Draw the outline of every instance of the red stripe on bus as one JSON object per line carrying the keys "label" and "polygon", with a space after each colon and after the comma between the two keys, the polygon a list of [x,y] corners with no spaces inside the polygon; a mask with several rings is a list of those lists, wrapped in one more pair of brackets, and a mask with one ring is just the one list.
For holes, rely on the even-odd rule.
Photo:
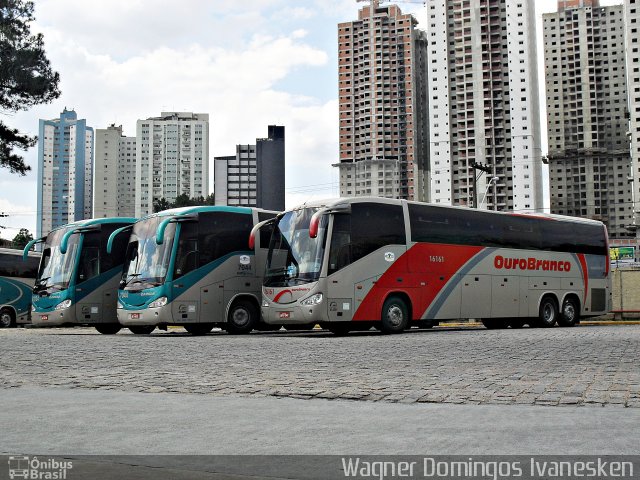
{"label": "red stripe on bus", "polygon": [[587,263],[584,254],[578,254],[578,256],[582,270],[583,277],[584,283],[584,288],[583,309],[586,305],[588,292],[588,284],[589,280]]}
{"label": "red stripe on bus", "polygon": [[367,294],[354,314],[353,321],[380,320],[383,303],[388,295],[393,292],[403,292],[410,298],[413,310],[413,319],[420,318],[447,283],[473,256],[482,251],[484,247],[418,243],[397,259],[383,274]]}
{"label": "red stripe on bus", "polygon": [[292,291],[287,289],[280,292],[274,297],[273,302],[275,303],[279,303],[279,301],[282,297],[284,295],[287,293],[292,294]]}

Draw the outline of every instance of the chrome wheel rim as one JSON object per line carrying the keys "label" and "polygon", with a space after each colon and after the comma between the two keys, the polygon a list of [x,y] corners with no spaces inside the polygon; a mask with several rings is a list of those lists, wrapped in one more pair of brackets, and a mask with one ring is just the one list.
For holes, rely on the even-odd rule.
{"label": "chrome wheel rim", "polygon": [[575,318],[575,308],[573,304],[569,302],[567,302],[564,307],[563,310],[563,315],[566,320],[570,322],[572,322]]}
{"label": "chrome wheel rim", "polygon": [[0,324],[3,328],[7,328],[11,326],[12,320],[12,319],[11,315],[7,312],[3,312],[0,316]]}
{"label": "chrome wheel rim", "polygon": [[554,310],[553,306],[549,303],[548,303],[544,306],[543,313],[543,320],[547,323],[551,323],[554,319],[555,317]]}
{"label": "chrome wheel rim", "polygon": [[387,318],[389,322],[392,326],[397,327],[401,325],[403,320],[403,312],[401,308],[396,305],[392,305],[388,310],[387,314]]}
{"label": "chrome wheel rim", "polygon": [[242,308],[237,308],[239,309],[234,310],[232,317],[234,324],[238,326],[246,326],[249,322],[250,318],[250,314],[246,309]]}

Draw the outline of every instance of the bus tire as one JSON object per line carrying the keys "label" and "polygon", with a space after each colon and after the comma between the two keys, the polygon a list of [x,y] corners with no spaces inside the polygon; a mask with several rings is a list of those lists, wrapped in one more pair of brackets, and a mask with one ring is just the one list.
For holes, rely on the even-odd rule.
{"label": "bus tire", "polygon": [[228,315],[227,322],[224,327],[227,332],[231,334],[246,334],[251,332],[258,323],[259,319],[259,313],[253,302],[245,299],[242,299],[235,302],[230,309]]}
{"label": "bus tire", "polygon": [[13,311],[9,308],[3,308],[0,312],[0,328],[9,328],[15,325],[15,317]]}
{"label": "bus tire", "polygon": [[385,302],[382,309],[381,322],[381,331],[384,333],[401,333],[406,329],[409,323],[409,317],[407,305],[405,303],[401,298],[394,296],[390,296]]}
{"label": "bus tire", "polygon": [[542,300],[539,309],[539,316],[536,324],[540,327],[547,328],[553,327],[558,319],[559,315],[558,306],[556,301],[553,297],[549,296],[545,296]]}
{"label": "bus tire", "polygon": [[567,297],[563,303],[562,309],[558,318],[558,325],[564,327],[572,327],[578,322],[579,318],[579,308],[578,303],[576,299],[572,297]]}
{"label": "bus tire", "polygon": [[115,323],[112,323],[108,324],[99,324],[95,325],[95,329],[100,333],[106,335],[112,335],[118,333],[122,327],[121,326],[120,324]]}
{"label": "bus tire", "polygon": [[214,327],[214,323],[196,323],[192,324],[186,324],[182,326],[186,331],[192,335],[196,336],[200,336],[208,334]]}
{"label": "bus tire", "polygon": [[156,326],[154,325],[139,325],[135,326],[129,326],[128,328],[133,334],[140,335],[147,335],[151,333],[155,330]]}

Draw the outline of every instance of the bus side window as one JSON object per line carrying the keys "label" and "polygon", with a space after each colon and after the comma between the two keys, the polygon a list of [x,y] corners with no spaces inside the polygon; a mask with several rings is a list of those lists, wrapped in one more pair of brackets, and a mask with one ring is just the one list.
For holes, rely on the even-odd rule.
{"label": "bus side window", "polygon": [[180,230],[178,247],[175,264],[174,280],[198,268],[199,264],[198,239],[198,223],[185,222],[180,225]]}
{"label": "bus side window", "polygon": [[333,231],[331,241],[329,256],[329,264],[328,273],[331,274],[347,266],[351,263],[351,228],[350,215],[335,214],[333,218]]}
{"label": "bus side window", "polygon": [[80,261],[78,272],[78,280],[83,282],[92,279],[100,274],[100,262],[99,247],[95,246],[83,246]]}

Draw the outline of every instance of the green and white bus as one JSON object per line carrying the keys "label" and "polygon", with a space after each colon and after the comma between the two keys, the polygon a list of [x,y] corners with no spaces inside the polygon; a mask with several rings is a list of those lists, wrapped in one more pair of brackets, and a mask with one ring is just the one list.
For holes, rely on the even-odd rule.
{"label": "green and white bus", "polygon": [[7,328],[22,324],[30,323],[31,293],[37,273],[40,256],[37,252],[30,252],[22,262],[23,252],[20,250],[5,248],[0,248],[0,328]]}
{"label": "green and white bus", "polygon": [[38,326],[85,325],[95,327],[100,333],[107,334],[117,333],[121,327],[117,321],[116,310],[118,281],[121,277],[127,239],[116,241],[112,246],[111,252],[107,255],[107,241],[113,232],[135,222],[135,218],[103,218],[83,220],[62,226],[51,231],[47,236],[31,241],[25,248],[23,254],[26,259],[30,249],[37,243],[43,243],[42,255],[32,295],[32,324]]}
{"label": "green and white bus", "polygon": [[[124,269],[118,293],[118,319],[123,326],[145,328],[165,328],[169,325],[181,325],[190,333],[196,335],[206,334],[217,326],[233,334],[247,333],[260,326],[260,297],[269,232],[258,239],[255,251],[248,247],[249,234],[255,224],[274,217],[277,213],[253,208],[218,206],[201,206],[171,209],[142,218],[131,227]],[[122,233],[114,232],[111,241]]]}

